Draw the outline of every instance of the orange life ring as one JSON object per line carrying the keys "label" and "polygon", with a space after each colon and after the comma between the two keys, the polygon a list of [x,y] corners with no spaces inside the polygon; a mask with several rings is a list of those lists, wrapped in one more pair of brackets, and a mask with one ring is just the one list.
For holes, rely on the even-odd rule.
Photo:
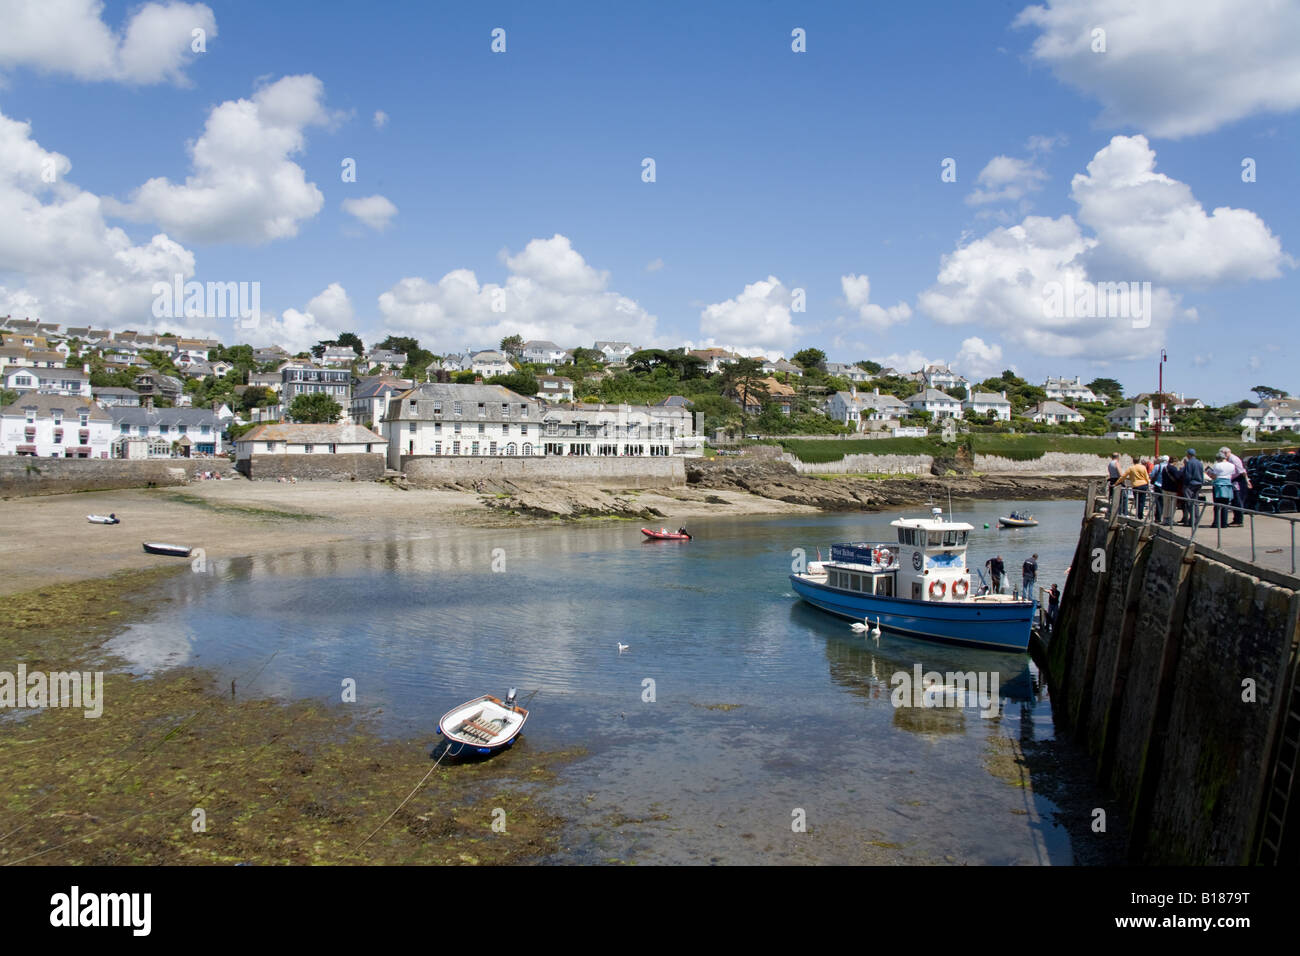
{"label": "orange life ring", "polygon": [[954,598],[965,597],[969,591],[969,584],[964,579],[960,579],[954,582],[952,592]]}
{"label": "orange life ring", "polygon": [[936,598],[936,592],[937,590],[939,599],[943,598],[946,593],[947,587],[946,583],[940,580],[933,580],[929,587],[929,594],[932,599]]}

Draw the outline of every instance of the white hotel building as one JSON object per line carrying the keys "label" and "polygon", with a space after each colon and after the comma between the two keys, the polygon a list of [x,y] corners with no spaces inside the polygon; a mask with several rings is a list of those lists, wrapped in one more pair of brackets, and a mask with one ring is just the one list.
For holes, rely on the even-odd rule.
{"label": "white hotel building", "polygon": [[500,386],[425,383],[391,400],[381,431],[388,442],[389,466],[400,470],[402,459],[413,456],[510,457],[591,456],[698,456],[703,454],[704,437],[696,432],[692,412],[680,406],[585,405],[550,406]]}

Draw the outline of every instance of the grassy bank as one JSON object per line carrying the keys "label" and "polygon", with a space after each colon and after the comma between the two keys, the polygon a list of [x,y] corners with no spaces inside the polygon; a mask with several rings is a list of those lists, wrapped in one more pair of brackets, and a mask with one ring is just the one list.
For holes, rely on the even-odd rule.
{"label": "grassy bank", "polygon": [[[103,715],[91,721],[73,707],[0,714],[0,862],[29,864],[330,863],[498,863],[530,860],[550,852],[558,842],[561,820],[539,805],[556,767],[572,754],[533,753],[524,737],[516,747],[486,763],[439,766],[395,817],[363,844],[433,767],[426,741],[392,741],[377,736],[366,717],[335,701],[282,702],[258,697],[254,673],[240,679],[233,694],[203,671],[176,668],[146,680],[126,672],[105,654],[104,645],[129,621],[145,615],[172,569],[141,572],[18,593],[6,598],[7,617],[0,625],[0,671],[15,672],[20,661],[31,671],[104,670]],[[195,809],[203,811],[205,828],[197,829]]]}
{"label": "grassy bank", "polygon": [[[1015,460],[1035,460],[1050,452],[1089,454],[1105,457],[1115,450],[1130,456],[1151,455],[1154,448],[1154,436],[1124,440],[1062,435],[975,434],[970,436],[976,454],[995,455]],[[946,445],[934,437],[920,438],[892,438],[852,440],[784,439],[780,443],[783,449],[807,463],[839,461],[846,455],[858,454],[947,456],[953,454],[955,445]],[[1244,446],[1238,433],[1233,435],[1201,436],[1163,435],[1161,441],[1162,453],[1181,455],[1189,447],[1194,447],[1204,457],[1225,444],[1241,455],[1245,450],[1250,454],[1265,453],[1289,446],[1264,442]]]}

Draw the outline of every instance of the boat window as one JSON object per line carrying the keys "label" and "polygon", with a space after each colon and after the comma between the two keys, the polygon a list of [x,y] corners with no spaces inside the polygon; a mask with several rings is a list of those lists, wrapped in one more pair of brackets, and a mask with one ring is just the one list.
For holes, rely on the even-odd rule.
{"label": "boat window", "polygon": [[876,593],[885,596],[892,596],[894,592],[893,585],[894,581],[892,576],[888,575],[881,575],[877,580]]}
{"label": "boat window", "polygon": [[942,544],[943,532],[936,530],[930,530],[928,533],[928,546],[939,546]]}
{"label": "boat window", "polygon": [[963,530],[964,531],[959,532],[959,536],[958,545],[964,546],[967,544],[968,532]]}
{"label": "boat window", "polygon": [[850,582],[851,580],[850,589],[857,591],[862,591],[861,575],[854,573],[850,575]]}
{"label": "boat window", "polygon": [[953,546],[958,544],[960,532],[950,530],[943,533],[943,544],[946,546]]}
{"label": "boat window", "polygon": [[907,529],[899,528],[898,531],[898,543],[903,544],[909,543],[907,539]]}

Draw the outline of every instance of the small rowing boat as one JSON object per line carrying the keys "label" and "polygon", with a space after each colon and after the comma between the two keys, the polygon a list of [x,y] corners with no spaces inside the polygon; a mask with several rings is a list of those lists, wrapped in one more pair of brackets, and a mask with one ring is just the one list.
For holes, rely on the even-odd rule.
{"label": "small rowing boat", "polygon": [[1013,513],[1008,516],[1000,516],[998,520],[1002,527],[1033,527],[1039,524],[1038,520],[1031,515],[1024,514]]}
{"label": "small rowing boat", "polygon": [[692,536],[683,529],[677,532],[669,532],[665,529],[661,528],[658,532],[651,529],[642,528],[641,531],[649,540],[691,540]]}
{"label": "small rowing boat", "polygon": [[143,543],[143,547],[146,553],[168,556],[181,557],[188,557],[191,553],[192,549],[189,547],[177,545],[161,543]]}
{"label": "small rowing boat", "polygon": [[465,747],[473,748],[476,753],[485,755],[510,747],[521,732],[529,712],[516,704],[516,689],[511,688],[505,702],[491,695],[485,695],[467,702],[446,713],[439,722],[438,731],[452,743],[461,745],[461,749],[451,756],[459,756]]}
{"label": "small rowing boat", "polygon": [[108,515],[87,515],[87,520],[91,523],[110,525],[118,524],[120,521],[113,512]]}

